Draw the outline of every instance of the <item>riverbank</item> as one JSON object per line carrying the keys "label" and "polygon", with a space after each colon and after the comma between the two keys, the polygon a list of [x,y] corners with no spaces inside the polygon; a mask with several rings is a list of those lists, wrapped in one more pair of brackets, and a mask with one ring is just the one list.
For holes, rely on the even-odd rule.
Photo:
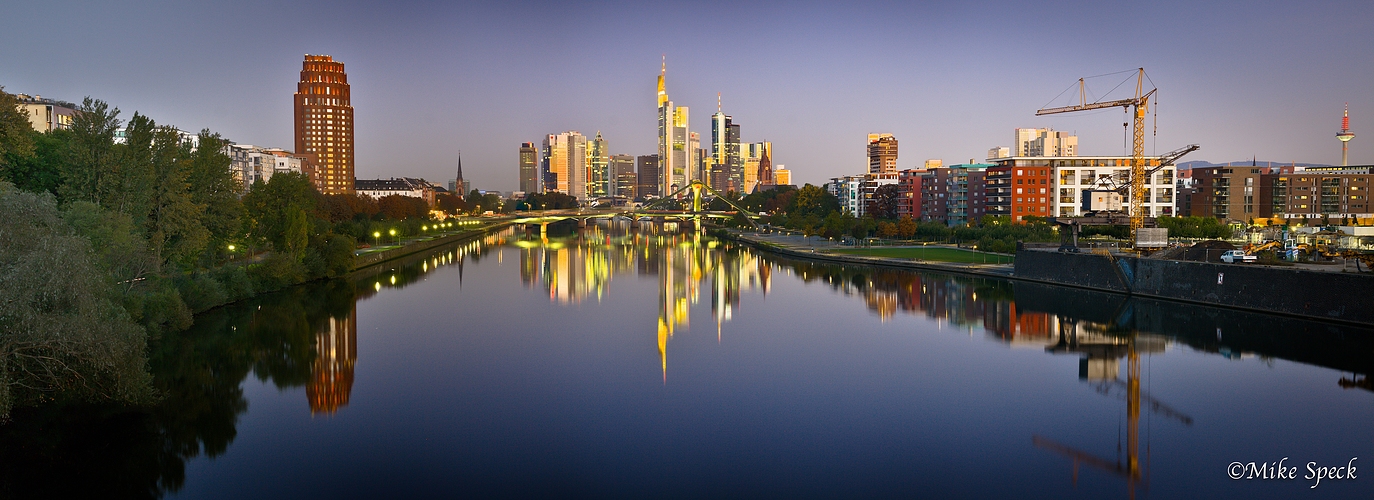
{"label": "riverbank", "polygon": [[829,251],[847,248],[825,239],[780,234],[756,233],[727,229],[722,233],[729,238],[764,251],[792,257],[832,263],[864,265],[993,277],[1178,302],[1365,326],[1374,325],[1374,309],[1367,298],[1374,296],[1374,276],[1228,264],[1215,264],[1105,256],[1096,254],[1069,254],[1043,250],[1023,250],[1018,252],[1014,264],[969,264],[838,254]]}
{"label": "riverbank", "polygon": [[[755,233],[732,229],[724,229],[724,234],[729,238],[765,251],[799,258],[846,264],[856,264],[953,273],[1004,278],[1014,278],[1012,264],[956,262],[876,256],[868,256],[832,253],[832,251],[853,248],[840,245],[828,239],[775,233]],[[931,249],[949,249],[955,247],[948,245],[929,245]]]}
{"label": "riverbank", "polygon": [[448,244],[462,241],[487,234],[494,230],[510,226],[513,222],[506,220],[462,230],[456,233],[406,241],[401,245],[383,250],[377,251],[355,253],[353,264],[350,272],[356,271],[402,257]]}

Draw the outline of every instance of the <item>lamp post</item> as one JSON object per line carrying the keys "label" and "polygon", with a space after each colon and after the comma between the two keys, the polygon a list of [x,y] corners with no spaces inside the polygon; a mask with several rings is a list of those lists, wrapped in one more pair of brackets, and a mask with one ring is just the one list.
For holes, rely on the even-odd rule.
{"label": "lamp post", "polygon": [[396,232],[397,231],[393,228],[389,230],[389,235],[391,236],[393,241],[395,240]]}
{"label": "lamp post", "polygon": [[374,231],[373,235],[374,237],[374,245],[380,246],[380,239],[381,233],[378,231]]}

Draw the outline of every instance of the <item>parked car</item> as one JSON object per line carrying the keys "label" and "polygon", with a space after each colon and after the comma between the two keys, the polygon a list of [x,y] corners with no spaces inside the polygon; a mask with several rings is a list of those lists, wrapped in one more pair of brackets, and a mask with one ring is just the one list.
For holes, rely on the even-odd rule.
{"label": "parked car", "polygon": [[1255,262],[1258,258],[1256,256],[1247,254],[1241,250],[1229,250],[1221,255],[1220,259],[1226,263],[1242,263]]}

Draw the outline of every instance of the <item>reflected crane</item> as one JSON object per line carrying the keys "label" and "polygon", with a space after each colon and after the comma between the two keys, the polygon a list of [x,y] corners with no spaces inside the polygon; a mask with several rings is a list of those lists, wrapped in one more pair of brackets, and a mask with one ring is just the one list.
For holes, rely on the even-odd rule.
{"label": "reflected crane", "polygon": [[[1150,411],[1191,426],[1193,421],[1191,417],[1147,395],[1142,395],[1140,389],[1140,363],[1136,334],[1131,334],[1125,345],[1127,364],[1127,381],[1113,380],[1100,383],[1095,386],[1096,391],[1105,395],[1119,394],[1127,403],[1127,430],[1126,461],[1106,459],[1038,435],[1032,435],[1032,441],[1034,445],[1068,457],[1073,461],[1073,478],[1076,483],[1079,463],[1085,464],[1126,478],[1131,498],[1135,496],[1136,482],[1142,480],[1139,458],[1139,420],[1142,402],[1149,404]],[[1075,338],[1069,344],[1047,348],[1052,351],[1111,352],[1121,352],[1098,345],[1079,345]]]}

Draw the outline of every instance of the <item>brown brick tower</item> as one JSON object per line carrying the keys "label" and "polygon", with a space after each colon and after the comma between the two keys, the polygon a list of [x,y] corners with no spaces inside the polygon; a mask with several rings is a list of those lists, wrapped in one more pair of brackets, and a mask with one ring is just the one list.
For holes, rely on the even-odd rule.
{"label": "brown brick tower", "polygon": [[334,61],[331,56],[306,54],[304,58],[298,89],[294,96],[295,142],[296,154],[314,154],[317,159],[316,187],[323,194],[354,194],[354,115],[350,100],[350,88],[342,62]]}

